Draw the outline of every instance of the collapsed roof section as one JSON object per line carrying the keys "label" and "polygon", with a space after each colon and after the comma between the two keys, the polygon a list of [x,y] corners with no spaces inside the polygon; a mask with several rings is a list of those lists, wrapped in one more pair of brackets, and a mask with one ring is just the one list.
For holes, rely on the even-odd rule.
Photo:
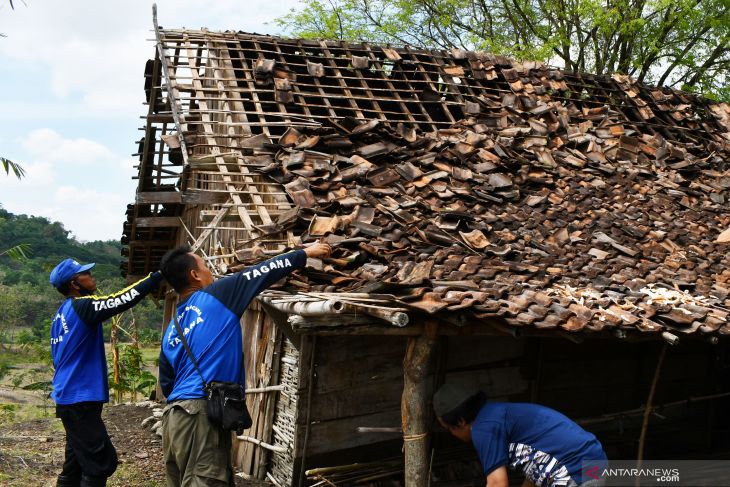
{"label": "collapsed roof section", "polygon": [[276,253],[299,242],[322,238],[340,244],[336,256],[289,281],[290,290],[314,293],[308,299],[316,302],[334,290],[347,301],[374,292],[373,303],[435,314],[462,323],[470,320],[546,329],[583,330],[726,332],[727,260],[714,240],[730,223],[723,211],[730,181],[727,165],[730,139],[730,109],[684,93],[648,87],[625,78],[588,76],[463,50],[429,51],[354,43],[289,39],[240,33],[157,29],[157,58],[147,64],[145,88],[149,105],[144,138],[140,143],[139,187],[135,205],[130,205],[123,240],[129,278],[154,270],[162,254],[177,242],[191,241],[220,275],[262,255]]}

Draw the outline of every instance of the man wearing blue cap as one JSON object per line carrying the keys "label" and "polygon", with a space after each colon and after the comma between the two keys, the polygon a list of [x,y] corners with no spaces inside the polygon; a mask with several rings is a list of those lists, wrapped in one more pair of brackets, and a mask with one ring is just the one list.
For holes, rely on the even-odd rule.
{"label": "man wearing blue cap", "polygon": [[57,481],[57,487],[100,487],[106,485],[106,479],[115,472],[117,464],[117,455],[101,417],[102,405],[109,400],[108,379],[102,325],[103,321],[132,307],[158,286],[162,278],[160,273],[156,272],[119,292],[106,296],[96,295],[96,280],[91,274],[94,263],[82,265],[72,259],[65,259],[54,268],[50,275],[50,282],[66,298],[58,309],[51,326],[51,352],[55,368],[52,397],[56,404],[56,416],[61,419],[66,432],[65,463]]}

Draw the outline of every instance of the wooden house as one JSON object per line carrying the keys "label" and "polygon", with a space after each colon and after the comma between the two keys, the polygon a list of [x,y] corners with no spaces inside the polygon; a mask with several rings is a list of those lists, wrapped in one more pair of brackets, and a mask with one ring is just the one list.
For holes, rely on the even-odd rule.
{"label": "wooden house", "polygon": [[[243,474],[279,485],[411,485],[484,485],[468,446],[458,446],[434,425],[429,399],[436,386],[450,379],[476,382],[494,399],[537,402],[559,409],[599,436],[611,458],[724,458],[729,453],[727,416],[730,357],[724,335],[730,334],[730,272],[725,241],[728,227],[730,108],[686,93],[651,87],[621,76],[591,76],[481,53],[283,38],[234,32],[156,28],[156,55],[145,68],[146,121],[139,147],[139,186],[124,227],[124,272],[130,280],[155,269],[165,250],[189,242],[221,276],[286,249],[321,239],[336,246],[332,259],[308,261],[308,267],[260,298],[243,318],[249,404],[255,423],[235,444],[235,464]],[[175,303],[167,296],[166,321]]]}

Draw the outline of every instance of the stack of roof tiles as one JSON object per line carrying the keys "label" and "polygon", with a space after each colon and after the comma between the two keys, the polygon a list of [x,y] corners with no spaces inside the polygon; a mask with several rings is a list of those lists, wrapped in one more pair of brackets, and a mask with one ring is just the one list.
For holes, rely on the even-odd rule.
{"label": "stack of roof tiles", "polygon": [[[598,331],[607,328],[730,334],[730,268],[726,245],[715,241],[730,225],[726,209],[730,179],[730,108],[723,104],[688,102],[682,93],[654,90],[655,111],[684,122],[686,136],[665,138],[657,114],[637,97],[637,108],[650,123],[637,125],[609,106],[586,108],[550,98],[551,89],[561,90],[559,77],[535,70],[505,69],[503,73],[515,92],[477,96],[463,107],[468,117],[448,129],[425,133],[400,125],[392,128],[380,122],[345,119],[317,129],[290,128],[276,143],[261,143],[255,151],[272,162],[261,171],[284,186],[299,210],[283,215],[267,232],[291,227],[305,242],[320,239],[338,246],[331,260],[309,262],[311,267],[288,282],[290,290],[353,291],[394,294],[399,304],[452,318],[456,310],[473,320],[498,318],[511,325]],[[631,96],[632,81],[618,77],[625,91]],[[238,255],[243,262],[251,255],[244,251]]]}

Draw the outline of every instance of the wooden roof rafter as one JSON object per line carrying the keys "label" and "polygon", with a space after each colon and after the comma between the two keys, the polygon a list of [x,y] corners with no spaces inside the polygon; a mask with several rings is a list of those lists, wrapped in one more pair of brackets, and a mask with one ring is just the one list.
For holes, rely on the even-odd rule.
{"label": "wooden roof rafter", "polygon": [[[179,243],[190,231],[189,241],[225,266],[236,263],[220,258],[255,242],[273,252],[296,240],[291,232],[276,226],[279,216],[294,208],[281,185],[260,172],[263,168],[282,163],[282,154],[305,149],[296,147],[281,149],[277,139],[291,127],[306,132],[308,128],[339,124],[345,119],[379,119],[383,125],[412,127],[428,133],[449,128],[477,104],[485,109],[511,97],[524,110],[530,110],[529,101],[552,100],[591,119],[617,112],[628,131],[684,141],[703,143],[703,130],[727,130],[690,95],[672,93],[621,79],[561,71],[532,62],[520,63],[498,56],[455,49],[450,51],[374,45],[354,42],[293,39],[228,31],[160,29],[155,20],[156,61],[161,73],[155,80],[141,159],[137,207],[130,213],[124,234],[140,233],[128,251],[135,254],[127,268],[130,275],[140,274],[131,268],[150,270],[157,264],[153,254],[137,254],[152,248],[147,239],[156,238],[156,231],[165,242],[176,235]],[[692,105],[685,115],[667,109],[671,96]],[[176,137],[180,145],[176,150],[161,140]],[[176,227],[165,226],[174,221],[177,216],[183,221]],[[516,106],[504,103],[508,112]]]}

